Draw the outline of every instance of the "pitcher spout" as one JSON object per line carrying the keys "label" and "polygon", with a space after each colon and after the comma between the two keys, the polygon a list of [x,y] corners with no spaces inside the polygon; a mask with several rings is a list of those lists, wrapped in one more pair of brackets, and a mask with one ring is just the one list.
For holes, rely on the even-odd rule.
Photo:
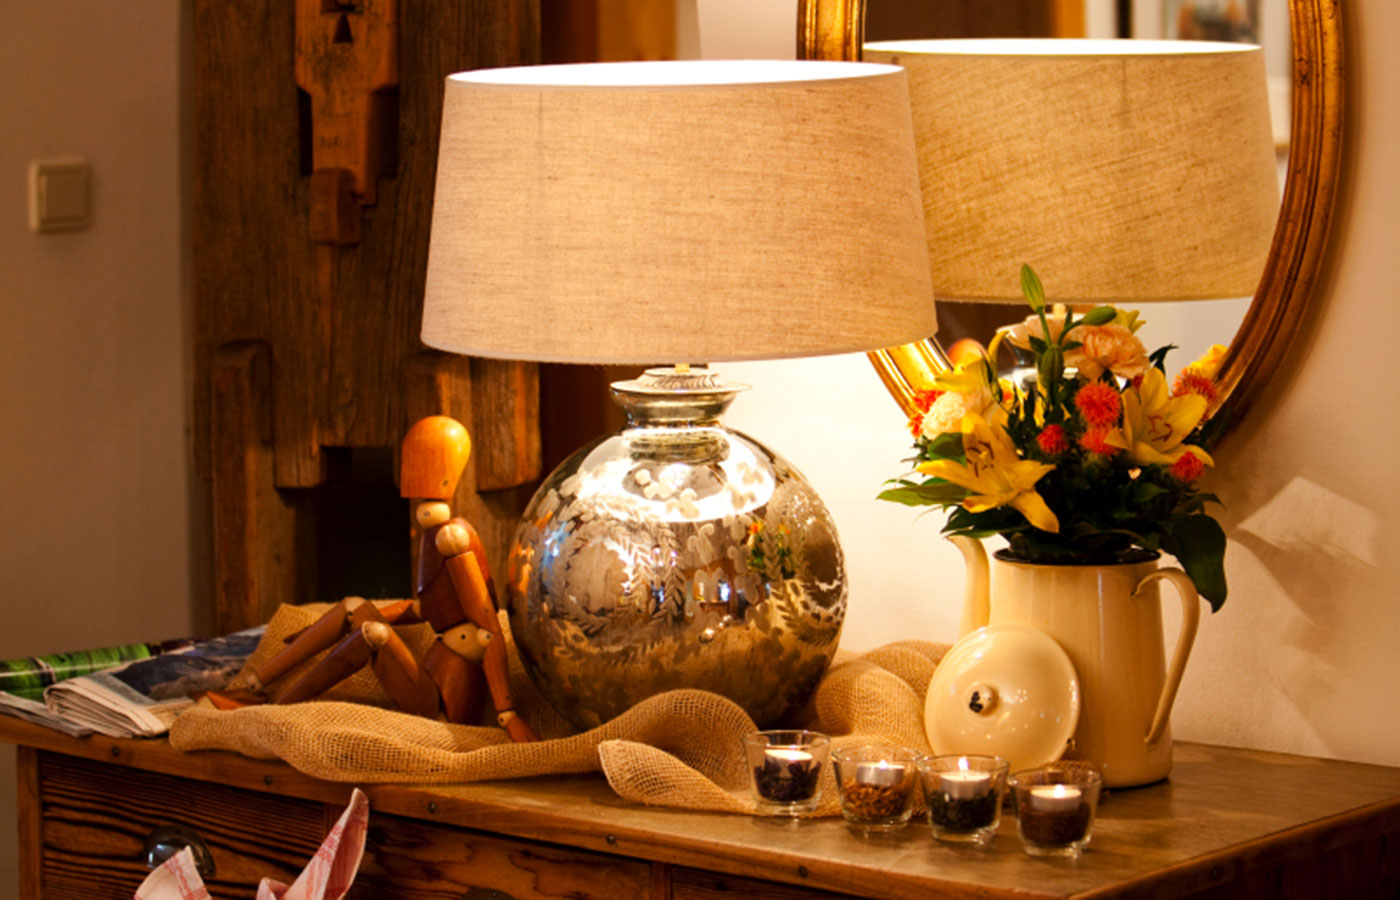
{"label": "pitcher spout", "polygon": [[990,599],[989,592],[990,582],[988,557],[980,540],[960,535],[952,535],[947,538],[962,552],[965,564],[965,587],[964,602],[958,637],[961,638],[989,623],[990,611]]}

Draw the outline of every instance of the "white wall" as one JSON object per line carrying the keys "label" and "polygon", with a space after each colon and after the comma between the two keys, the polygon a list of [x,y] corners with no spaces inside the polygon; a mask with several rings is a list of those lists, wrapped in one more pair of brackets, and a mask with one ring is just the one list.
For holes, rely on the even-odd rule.
{"label": "white wall", "polygon": [[[1286,364],[1297,374],[1276,379],[1281,400],[1265,404],[1220,451],[1213,486],[1227,504],[1229,600],[1221,613],[1205,616],[1173,718],[1175,737],[1400,765],[1400,606],[1393,586],[1400,577],[1400,556],[1393,543],[1400,534],[1400,404],[1394,399],[1400,364],[1394,335],[1400,328],[1400,290],[1393,275],[1400,206],[1395,150],[1400,144],[1400,110],[1390,89],[1400,81],[1400,60],[1391,47],[1400,37],[1400,5],[1390,0],[1357,0],[1344,4],[1349,97],[1343,182],[1326,269],[1315,288],[1318,308]],[[901,417],[862,356],[723,366],[724,374],[755,386],[739,398],[727,420],[787,456],[812,480],[833,511],[847,554],[853,596],[842,645],[858,650],[914,635],[949,641],[955,636],[963,582],[960,556],[938,536],[940,517],[873,501],[882,479],[898,473],[907,448]],[[722,34],[701,32],[704,52],[724,56]]]}
{"label": "white wall", "polygon": [[[5,625],[0,631],[0,658],[189,635],[210,600],[192,590],[191,488],[185,434],[180,188],[178,0],[106,3],[89,0],[0,0],[0,211],[0,597]],[[39,236],[27,229],[26,170],[31,159],[77,154],[93,167],[93,226],[82,232]],[[14,816],[0,817],[0,896],[10,896],[14,885]],[[13,748],[0,750],[0,808],[13,810]]]}

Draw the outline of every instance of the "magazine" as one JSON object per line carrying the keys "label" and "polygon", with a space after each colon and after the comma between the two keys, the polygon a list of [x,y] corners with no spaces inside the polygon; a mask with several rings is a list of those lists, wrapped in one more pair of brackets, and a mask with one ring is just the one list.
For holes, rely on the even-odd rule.
{"label": "magazine", "polygon": [[112,668],[122,663],[163,653],[182,652],[191,648],[196,642],[192,639],[181,639],[154,643],[141,643],[19,658],[0,661],[0,691],[42,703],[44,689],[52,684],[77,676]]}
{"label": "magazine", "polygon": [[264,625],[229,635],[196,643],[182,652],[167,653],[127,662],[112,668],[64,680],[45,688],[43,705],[22,697],[0,692],[0,711],[77,735],[94,732],[115,737],[155,736],[166,732],[179,712],[194,703],[193,695],[224,687],[240,670],[261,639]]}
{"label": "magazine", "polygon": [[0,690],[0,713],[22,719],[60,731],[76,738],[92,734],[92,729],[52,713],[45,704],[21,695]]}

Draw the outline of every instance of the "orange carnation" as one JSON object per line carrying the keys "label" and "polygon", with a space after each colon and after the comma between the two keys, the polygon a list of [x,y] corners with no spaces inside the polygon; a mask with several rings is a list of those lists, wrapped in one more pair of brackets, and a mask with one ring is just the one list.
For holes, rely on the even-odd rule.
{"label": "orange carnation", "polygon": [[1075,395],[1074,404],[1090,428],[1107,428],[1117,423],[1122,408],[1121,397],[1113,387],[1104,382],[1093,382],[1082,387]]}
{"label": "orange carnation", "polygon": [[1181,371],[1173,381],[1172,397],[1179,397],[1188,394],[1197,394],[1206,398],[1208,402],[1213,403],[1218,399],[1218,391],[1217,386],[1213,380],[1192,366]]}
{"label": "orange carnation", "polygon": [[1169,474],[1176,479],[1184,483],[1192,483],[1203,474],[1205,466],[1201,459],[1195,454],[1189,451],[1182,454],[1169,469]]}
{"label": "orange carnation", "polygon": [[1037,443],[1042,452],[1050,456],[1055,456],[1066,452],[1070,446],[1062,426],[1054,423],[1045,427],[1037,436]]}
{"label": "orange carnation", "polygon": [[913,400],[917,411],[911,415],[908,423],[911,434],[916,438],[921,434],[924,418],[938,397],[945,392],[933,389],[917,391]]}
{"label": "orange carnation", "polygon": [[1109,432],[1109,428],[1092,428],[1083,434],[1079,441],[1080,447],[1092,453],[1104,456],[1111,456],[1121,449],[1109,443],[1106,439]]}

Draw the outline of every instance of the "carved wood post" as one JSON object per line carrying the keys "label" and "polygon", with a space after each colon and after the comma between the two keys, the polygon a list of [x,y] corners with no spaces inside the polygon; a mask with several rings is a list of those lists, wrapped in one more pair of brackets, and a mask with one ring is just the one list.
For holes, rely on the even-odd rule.
{"label": "carved wood post", "polygon": [[[444,78],[455,70],[536,62],[539,42],[538,0],[416,0],[412,3],[260,0],[196,0],[194,8],[196,163],[194,189],[195,451],[198,468],[212,482],[216,521],[215,561],[219,626],[233,628],[263,620],[276,604],[316,597],[316,546],[309,538],[317,488],[335,475],[326,464],[328,448],[394,448],[412,419],[430,413],[466,414],[478,452],[460,504],[500,556],[522,502],[510,488],[538,477],[539,445],[535,367],[427,354],[418,338]],[[339,129],[348,129],[355,152],[342,156]]]}

